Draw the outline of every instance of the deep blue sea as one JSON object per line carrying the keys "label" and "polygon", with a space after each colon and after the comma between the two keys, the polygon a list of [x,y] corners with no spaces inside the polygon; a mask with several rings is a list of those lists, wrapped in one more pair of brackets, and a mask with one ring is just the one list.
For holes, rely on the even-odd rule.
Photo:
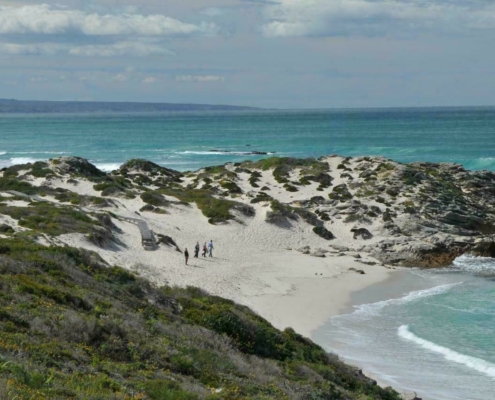
{"label": "deep blue sea", "polygon": [[[495,170],[495,108],[453,108],[449,109],[409,109],[223,112],[60,114],[0,114],[0,167],[65,155],[85,157],[102,169],[111,171],[130,158],[144,158],[170,168],[184,171],[227,162],[266,157],[252,152],[265,152],[280,156],[315,157],[331,154],[350,155],[378,155],[404,162],[421,161],[462,163],[466,168]],[[495,264],[492,260],[461,257],[451,269],[439,271],[413,271],[357,294],[353,300],[357,306],[344,315],[333,318],[313,335],[318,343],[339,354],[397,388],[417,391],[424,399],[435,400],[459,399],[474,400],[495,400]]]}

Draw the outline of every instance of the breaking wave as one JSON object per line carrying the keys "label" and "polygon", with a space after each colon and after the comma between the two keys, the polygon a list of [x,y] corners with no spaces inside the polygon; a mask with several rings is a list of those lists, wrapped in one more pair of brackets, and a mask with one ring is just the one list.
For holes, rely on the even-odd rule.
{"label": "breaking wave", "polygon": [[398,328],[398,335],[402,338],[411,342],[413,342],[427,350],[443,355],[446,360],[461,364],[486,375],[495,379],[495,365],[487,361],[459,353],[455,351],[428,341],[417,336],[409,330],[409,325],[404,325]]}
{"label": "breaking wave", "polygon": [[392,305],[400,305],[414,301],[422,298],[427,297],[438,295],[444,293],[448,291],[454,287],[459,285],[464,282],[459,282],[461,283],[456,283],[440,285],[432,288],[415,291],[409,293],[403,297],[395,299],[391,299],[374,303],[359,305],[357,309],[352,315],[376,316],[385,307]]}

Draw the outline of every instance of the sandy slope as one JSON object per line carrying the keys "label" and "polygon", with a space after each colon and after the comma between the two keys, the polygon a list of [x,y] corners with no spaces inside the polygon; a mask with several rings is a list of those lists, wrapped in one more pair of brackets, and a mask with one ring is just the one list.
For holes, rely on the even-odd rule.
{"label": "sandy slope", "polygon": [[[145,204],[138,198],[134,199],[112,198],[116,206],[108,210],[120,217],[114,221],[120,232],[115,234],[119,242],[107,250],[96,247],[81,234],[69,234],[57,238],[63,243],[96,251],[108,262],[130,269],[157,284],[188,285],[201,287],[213,294],[232,299],[252,308],[279,328],[291,327],[300,333],[308,336],[331,316],[344,310],[349,300],[351,293],[386,278],[391,271],[383,267],[364,265],[354,258],[363,245],[371,243],[353,239],[350,230],[352,224],[345,223],[340,219],[334,219],[324,224],[338,239],[327,241],[312,233],[313,227],[301,220],[292,222],[290,227],[282,228],[265,222],[265,217],[270,208],[267,203],[255,203],[256,215],[253,219],[239,216],[237,221],[215,226],[211,225],[195,205],[185,206],[178,205],[167,209],[169,213],[164,215],[138,211]],[[185,265],[184,256],[173,248],[162,245],[155,251],[145,251],[142,246],[138,227],[122,218],[140,218],[146,221],[155,233],[171,236],[182,250],[187,247],[192,258],[196,242],[203,243],[212,239],[215,247],[213,258],[190,259],[189,266]],[[289,203],[310,198],[316,195],[327,196],[331,188],[323,192],[316,192],[317,183],[300,187],[297,193],[288,192],[273,177],[271,171],[264,171],[259,183],[260,187],[269,186],[269,195],[284,203]],[[97,196],[92,183],[79,177],[77,185],[58,178],[48,183],[53,187],[62,187],[80,194]],[[240,172],[237,183],[245,192],[235,200],[249,203],[252,194],[258,192],[248,183],[249,175]],[[323,259],[296,251],[304,246],[329,251]],[[327,159],[333,171],[342,158],[336,157]],[[332,249],[332,245],[351,247],[350,251],[344,253]],[[340,174],[332,174],[335,178],[334,184],[340,184]],[[30,182],[36,185],[47,184],[37,179]],[[364,270],[366,274],[359,274],[349,268]],[[372,261],[362,252],[362,260]],[[375,236],[371,242],[380,240],[380,236]],[[191,182],[185,179],[184,186]]]}
{"label": "sandy slope", "polygon": [[[94,246],[83,234],[69,234],[50,239],[54,243],[86,248],[98,252],[107,262],[127,268],[159,285],[163,284],[200,287],[213,294],[229,298],[252,308],[279,328],[291,327],[300,333],[308,336],[331,316],[344,310],[353,292],[386,278],[391,271],[381,266],[364,265],[361,261],[374,261],[363,252],[356,258],[365,245],[381,240],[379,223],[375,221],[368,227],[375,235],[370,241],[354,240],[350,230],[354,223],[344,223],[344,218],[333,218],[324,225],[336,236],[336,240],[326,241],[313,233],[313,227],[300,219],[282,228],[265,222],[266,213],[271,210],[268,202],[254,204],[256,215],[252,218],[238,216],[237,220],[221,225],[211,225],[195,204],[168,207],[166,215],[139,211],[145,205],[140,198],[131,199],[112,197],[113,206],[105,209],[85,208],[85,211],[110,211],[118,217],[112,221],[117,225],[116,243],[105,249]],[[317,192],[318,183],[298,187],[298,192],[289,192],[273,178],[272,170],[262,171],[258,189],[249,184],[249,173],[239,173],[236,182],[244,192],[234,200],[248,204],[264,186],[269,188],[268,194],[280,202],[297,204],[314,196],[328,197],[333,187]],[[174,248],[162,245],[155,251],[143,250],[139,229],[125,218],[139,218],[145,220],[154,233],[171,236],[182,250],[187,247],[191,256],[189,265],[185,265],[184,256]],[[22,178],[36,186],[48,186],[67,189],[80,195],[99,196],[93,183],[83,178],[56,177],[48,180],[26,176]],[[201,246],[210,239],[214,242],[214,258],[192,258],[197,240]],[[345,181],[336,167],[344,159],[340,157],[327,157],[334,186]],[[323,249],[325,259],[302,253],[300,248]],[[11,205],[28,206],[26,201],[11,200]],[[2,222],[9,223],[20,229],[9,217],[2,217]],[[188,186],[194,178],[184,178],[183,186]],[[295,181],[299,180],[297,169],[290,178]],[[359,274],[349,268],[364,270],[366,274]],[[56,202],[52,196],[46,196],[44,200]],[[349,247],[342,252],[341,246]]]}

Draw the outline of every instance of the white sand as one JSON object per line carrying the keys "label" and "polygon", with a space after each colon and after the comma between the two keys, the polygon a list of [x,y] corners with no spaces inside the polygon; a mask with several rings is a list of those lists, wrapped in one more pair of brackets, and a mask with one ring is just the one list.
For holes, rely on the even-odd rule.
{"label": "white sand", "polygon": [[[347,307],[352,293],[385,279],[391,271],[383,267],[365,265],[356,261],[354,256],[368,244],[380,240],[378,222],[368,227],[376,235],[371,241],[355,240],[350,230],[353,225],[334,218],[324,224],[338,239],[327,241],[312,233],[313,227],[302,220],[291,222],[289,227],[282,228],[265,222],[265,217],[270,208],[267,202],[253,205],[256,211],[255,218],[242,217],[223,225],[212,226],[195,205],[170,207],[165,215],[138,211],[145,205],[140,198],[132,199],[112,198],[116,207],[106,208],[120,218],[114,221],[121,233],[116,233],[117,243],[106,249],[97,248],[81,234],[69,234],[50,240],[96,251],[108,262],[131,270],[159,285],[198,286],[213,294],[234,300],[250,307],[280,329],[291,327],[306,336],[326,322],[330,316],[343,312]],[[327,198],[333,187],[317,192],[317,182],[307,186],[298,186],[299,192],[289,192],[273,178],[272,171],[263,171],[257,188],[253,188],[248,181],[250,174],[240,173],[237,183],[245,193],[234,200],[247,203],[265,186],[270,187],[269,195],[285,204],[318,196]],[[191,258],[187,267],[182,253],[162,244],[156,251],[147,251],[142,248],[140,234],[136,225],[126,222],[125,218],[142,218],[154,232],[172,237],[181,249],[188,248]],[[83,195],[98,196],[91,182],[78,177],[76,184],[57,178],[45,183],[43,179],[30,179],[32,184],[64,188]],[[192,258],[196,241],[202,245],[211,239],[214,243],[213,258]],[[327,157],[335,185],[346,180],[336,168],[342,157]],[[329,251],[323,259],[296,251],[304,246]],[[331,248],[334,244],[351,248],[343,255]],[[296,181],[300,178],[297,170],[290,179]],[[365,253],[361,253],[362,260],[373,261]],[[359,274],[349,268],[364,270],[366,274]],[[183,186],[192,183],[192,178],[186,178]],[[56,201],[47,195],[46,200]],[[358,173],[351,173],[356,179]]]}

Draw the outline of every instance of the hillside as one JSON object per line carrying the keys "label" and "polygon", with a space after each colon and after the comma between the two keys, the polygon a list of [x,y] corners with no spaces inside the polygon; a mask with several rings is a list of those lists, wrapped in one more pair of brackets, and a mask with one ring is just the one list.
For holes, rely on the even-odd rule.
{"label": "hillside", "polygon": [[[346,365],[291,329],[277,330],[268,322],[247,308],[192,287],[157,286],[129,271],[108,263],[95,252],[63,245],[64,234],[79,234],[100,248],[123,245],[118,239],[117,215],[104,210],[116,205],[113,198],[132,197],[149,183],[144,174],[135,175],[132,180],[106,175],[84,160],[71,158],[13,167],[2,171],[0,213],[3,223],[0,228],[0,399],[354,399],[399,399],[398,394],[390,389],[382,389],[356,369]],[[235,202],[207,199],[206,190],[196,191],[181,193],[183,203],[193,199],[208,213],[211,223],[228,219]],[[178,183],[183,175],[146,162],[135,161],[128,164],[119,172],[124,175],[139,170],[161,181],[163,185]],[[46,183],[61,176],[72,185],[82,185],[84,180],[93,179],[95,188],[103,191],[102,196],[85,196]],[[156,214],[155,204],[168,204],[153,192],[143,191],[141,195]]]}

